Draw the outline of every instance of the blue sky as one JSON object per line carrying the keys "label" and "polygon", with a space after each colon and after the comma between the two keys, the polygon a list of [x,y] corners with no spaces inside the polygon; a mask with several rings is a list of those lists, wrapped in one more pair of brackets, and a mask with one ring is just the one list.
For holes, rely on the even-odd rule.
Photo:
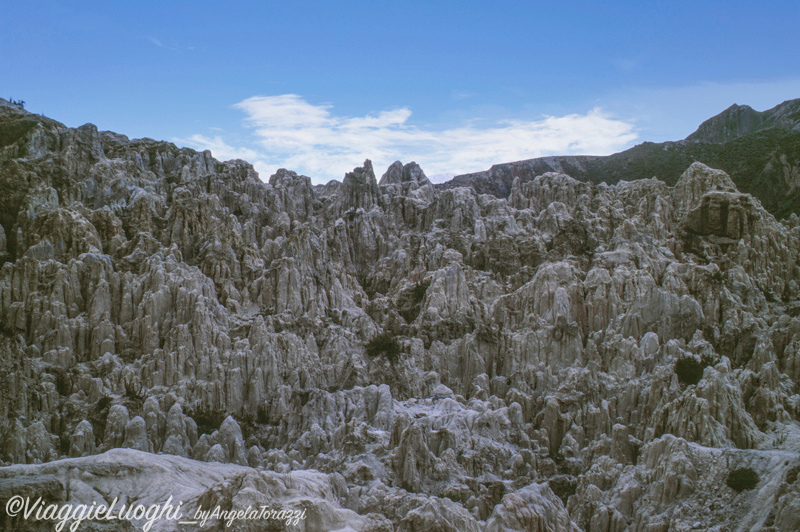
{"label": "blue sky", "polygon": [[480,2],[469,1],[333,2],[47,2],[5,0],[0,15],[0,96],[26,100],[26,107],[75,127],[87,122],[130,136],[163,139],[199,149],[210,149],[218,159],[243,158],[253,162],[264,180],[280,166],[311,176],[316,183],[338,178],[369,156],[380,174],[392,160],[417,161],[429,175],[484,170],[491,164],[545,155],[573,153],[608,154],[644,141],[678,140],[689,134],[704,120],[734,103],[748,104],[760,111],[800,95],[800,57],[797,34],[800,6],[797,2]]}

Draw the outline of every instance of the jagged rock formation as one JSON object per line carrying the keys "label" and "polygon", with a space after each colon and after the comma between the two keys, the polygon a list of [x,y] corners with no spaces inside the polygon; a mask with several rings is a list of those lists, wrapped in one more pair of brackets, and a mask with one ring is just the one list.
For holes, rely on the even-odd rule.
{"label": "jagged rock formation", "polygon": [[448,188],[468,186],[479,192],[506,198],[510,194],[513,181],[517,176],[525,183],[548,172],[564,173],[582,181],[614,183],[655,177],[671,185],[676,184],[686,168],[694,162],[701,162],[709,166],[721,169],[730,175],[740,191],[754,195],[768,211],[779,217],[789,217],[793,212],[800,215],[800,99],[787,101],[767,111],[758,112],[747,106],[734,105],[704,123],[683,141],[658,143],[646,142],[622,152],[606,156],[551,156],[494,165],[487,171],[461,175],[437,187]]}
{"label": "jagged rock formation", "polygon": [[[316,512],[302,529],[409,530],[678,530],[704,528],[790,530],[800,522],[798,470],[800,445],[800,221],[795,215],[779,223],[755,198],[737,191],[729,175],[697,163],[688,167],[674,187],[654,179],[595,185],[555,172],[513,182],[507,199],[478,194],[471,188],[436,189],[416,164],[394,163],[379,182],[369,161],[339,182],[313,187],[309,178],[281,169],[264,184],[249,165],[147,139],[133,140],[86,125],[76,129],[0,104],[0,254],[0,383],[1,455],[0,477],[24,486],[46,482],[53,499],[87,504],[88,497],[142,497],[145,484],[181,485],[189,507],[215,500],[235,509],[266,500]],[[730,470],[749,466],[761,477],[755,489],[738,493],[724,484]],[[687,359],[700,369],[696,380],[679,370]],[[167,499],[164,487],[146,500]]]}

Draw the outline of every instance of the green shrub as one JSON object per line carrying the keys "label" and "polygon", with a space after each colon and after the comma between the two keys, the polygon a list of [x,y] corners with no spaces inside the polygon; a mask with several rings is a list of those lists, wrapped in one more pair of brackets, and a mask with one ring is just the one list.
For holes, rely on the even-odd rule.
{"label": "green shrub", "polygon": [[674,370],[677,375],[680,382],[687,385],[697,384],[702,378],[705,366],[692,357],[682,357],[675,363]]}
{"label": "green shrub", "polygon": [[135,350],[131,348],[127,348],[122,350],[120,354],[120,358],[127,364],[134,363],[138,356]]}
{"label": "green shrub", "polygon": [[65,432],[59,436],[59,455],[64,456],[68,456],[69,454],[71,443],[69,435]]}
{"label": "green shrub", "polygon": [[447,493],[443,496],[451,500],[452,502],[460,504],[462,502],[462,498],[460,492],[456,491],[451,491]]}
{"label": "green shrub", "polygon": [[270,422],[269,415],[269,411],[265,405],[260,405],[257,409],[256,421],[260,424],[269,424]]}
{"label": "green shrub", "polygon": [[501,503],[503,497],[506,493],[507,489],[504,483],[500,481],[491,481],[483,483],[486,488],[486,493],[481,497],[486,500],[488,508],[492,508]]}
{"label": "green shrub", "polygon": [[799,474],[800,474],[800,465],[791,468],[787,471],[786,476],[786,481],[788,484],[792,484],[796,482]]}
{"label": "green shrub", "polygon": [[109,411],[112,404],[112,398],[108,396],[103,396],[93,405],[89,409],[87,417],[92,426],[96,442],[98,445],[103,441],[105,428]]}
{"label": "green shrub", "polygon": [[403,318],[406,323],[411,324],[418,316],[420,312],[420,308],[417,306],[411,308],[398,311],[399,315]]}
{"label": "green shrub", "polygon": [[548,458],[552,459],[557,465],[562,465],[565,460],[565,458],[563,454],[557,451],[550,450],[548,453]]}
{"label": "green shrub", "polygon": [[198,437],[204,434],[211,434],[218,429],[227,416],[225,411],[219,409],[215,409],[205,406],[201,406],[188,412],[189,417],[193,419],[197,425]]}
{"label": "green shrub", "polygon": [[61,396],[67,396],[71,395],[72,385],[72,380],[70,376],[66,371],[61,368],[53,368],[53,372],[55,373],[55,383],[57,391]]}
{"label": "green shrub", "polygon": [[102,396],[93,407],[95,411],[99,412],[101,411],[108,410],[112,402],[112,398],[109,396]]}
{"label": "green shrub", "polygon": [[367,355],[373,358],[383,355],[392,362],[396,361],[400,352],[400,345],[395,335],[389,332],[385,332],[372,338],[366,345],[366,351]]}
{"label": "green shrub", "polygon": [[562,475],[563,476],[555,476],[548,480],[548,484],[553,493],[560,498],[565,505],[566,505],[570,496],[575,494],[577,490],[577,482],[574,478]]}
{"label": "green shrub", "polygon": [[415,305],[419,305],[424,299],[426,292],[430,285],[430,281],[422,281],[418,282],[412,290],[412,300]]}
{"label": "green shrub", "polygon": [[239,425],[242,432],[243,437],[245,441],[257,430],[256,421],[256,415],[248,411],[245,411],[234,416],[234,418]]}
{"label": "green shrub", "polygon": [[759,476],[752,468],[740,468],[729,472],[726,483],[729,487],[738,492],[745,490],[750,490],[756,487],[760,480]]}

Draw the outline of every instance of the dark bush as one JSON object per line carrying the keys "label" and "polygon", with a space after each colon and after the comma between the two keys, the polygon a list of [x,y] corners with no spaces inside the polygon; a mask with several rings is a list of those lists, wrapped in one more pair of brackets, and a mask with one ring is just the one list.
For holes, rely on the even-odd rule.
{"label": "dark bush", "polygon": [[245,424],[254,424],[256,419],[255,415],[249,411],[245,411],[241,413],[234,416],[234,418],[240,425]]}
{"label": "dark bush", "polygon": [[67,433],[62,433],[59,438],[59,454],[62,456],[68,456],[69,454],[71,444],[70,437]]}
{"label": "dark bush", "polygon": [[486,492],[482,497],[487,501],[487,505],[490,510],[502,502],[503,497],[506,493],[507,489],[504,483],[500,481],[491,481],[483,483],[486,488]]}
{"label": "dark bush", "polygon": [[366,275],[358,275],[357,278],[358,281],[365,293],[370,300],[374,299],[377,292],[372,280]]}
{"label": "dark bush", "polygon": [[791,468],[787,471],[786,476],[786,482],[789,484],[793,484],[797,481],[798,475],[800,472],[800,465]]}
{"label": "dark bush", "polygon": [[88,421],[91,423],[97,444],[101,443],[104,438],[104,432],[109,411],[112,402],[112,398],[108,396],[104,396],[88,409]]}
{"label": "dark bush", "polygon": [[243,437],[245,441],[255,432],[257,428],[256,423],[256,416],[252,413],[246,411],[234,416],[234,418],[239,425],[242,432]]}
{"label": "dark bush", "polygon": [[701,363],[704,368],[709,366],[713,366],[717,364],[719,361],[719,357],[712,357],[711,355],[707,354],[703,354],[701,357]]}
{"label": "dark bush", "polygon": [[740,468],[729,472],[726,483],[729,487],[738,492],[745,490],[750,490],[756,487],[760,480],[759,476],[752,468]]}
{"label": "dark bush", "polygon": [[398,311],[399,315],[403,318],[406,323],[411,324],[417,317],[419,315],[420,309],[419,307],[414,307]]}
{"label": "dark bush", "polygon": [[446,493],[443,496],[449,499],[453,502],[456,503],[461,504],[462,500],[461,493],[457,491],[450,491]]}
{"label": "dark bush", "polygon": [[565,459],[564,455],[561,453],[557,451],[550,450],[548,453],[548,458],[552,459],[557,465],[560,465],[564,463]]}
{"label": "dark bush", "polygon": [[550,250],[560,254],[571,254],[580,257],[587,256],[591,256],[599,243],[592,235],[587,223],[576,219],[571,219],[562,226],[559,231],[552,239],[550,243]]}
{"label": "dark bush", "polygon": [[559,476],[555,476],[548,480],[548,484],[553,493],[560,498],[565,505],[567,504],[568,498],[576,493],[577,489],[577,482],[574,478],[563,475]]}
{"label": "dark bush", "polygon": [[127,364],[134,363],[138,356],[135,350],[131,348],[124,348],[120,354],[121,360]]}
{"label": "dark bush", "polygon": [[269,424],[270,422],[269,415],[269,411],[265,405],[260,405],[257,409],[256,421],[260,424]]}
{"label": "dark bush", "polygon": [[109,396],[102,396],[93,407],[94,410],[98,412],[108,410],[112,402],[112,398]]}
{"label": "dark bush", "polygon": [[215,409],[205,406],[201,406],[188,412],[188,415],[196,422],[198,433],[198,437],[204,434],[211,434],[218,429],[227,416],[226,412],[220,409]]}
{"label": "dark bush", "polygon": [[373,358],[383,355],[392,362],[396,361],[400,352],[400,345],[395,335],[389,332],[385,332],[372,338],[366,345],[366,351],[367,355]]}
{"label": "dark bush", "polygon": [[430,285],[430,281],[422,281],[418,282],[412,290],[412,300],[415,305],[419,305],[424,299],[426,292]]}
{"label": "dark bush", "polygon": [[124,383],[125,389],[125,396],[128,400],[136,402],[142,402],[146,399],[147,395],[146,390],[145,391],[141,382],[136,382],[132,379],[126,379]]}
{"label": "dark bush", "polygon": [[679,359],[675,364],[674,370],[677,375],[680,382],[687,385],[697,384],[702,378],[705,366],[692,357],[684,357]]}
{"label": "dark bush", "polygon": [[68,396],[71,394],[72,386],[72,380],[70,376],[66,371],[61,368],[53,368],[55,375],[55,383],[57,391],[61,396]]}

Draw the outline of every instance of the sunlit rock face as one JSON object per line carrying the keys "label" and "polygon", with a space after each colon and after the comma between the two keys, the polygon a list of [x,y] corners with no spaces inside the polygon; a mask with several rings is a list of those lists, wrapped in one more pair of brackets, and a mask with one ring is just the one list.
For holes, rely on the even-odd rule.
{"label": "sunlit rock face", "polygon": [[[285,169],[263,182],[249,165],[147,139],[132,140],[88,125],[74,129],[3,103],[0,107],[0,438],[0,499],[41,488],[51,500],[86,504],[118,495],[157,502],[173,489],[193,508],[208,501],[236,508],[267,501],[309,511],[303,530],[680,530],[713,528],[791,530],[800,522],[800,425],[800,290],[800,225],[796,217],[779,222],[749,195],[737,192],[729,176],[695,162],[673,188],[655,179],[595,185],[552,172],[513,182],[508,199],[476,194],[472,188],[435,189],[417,164],[393,163],[379,181],[370,162],[324,187]],[[739,493],[725,484],[731,470],[750,467],[760,481]],[[164,521],[158,530],[177,530],[177,524]]]}

